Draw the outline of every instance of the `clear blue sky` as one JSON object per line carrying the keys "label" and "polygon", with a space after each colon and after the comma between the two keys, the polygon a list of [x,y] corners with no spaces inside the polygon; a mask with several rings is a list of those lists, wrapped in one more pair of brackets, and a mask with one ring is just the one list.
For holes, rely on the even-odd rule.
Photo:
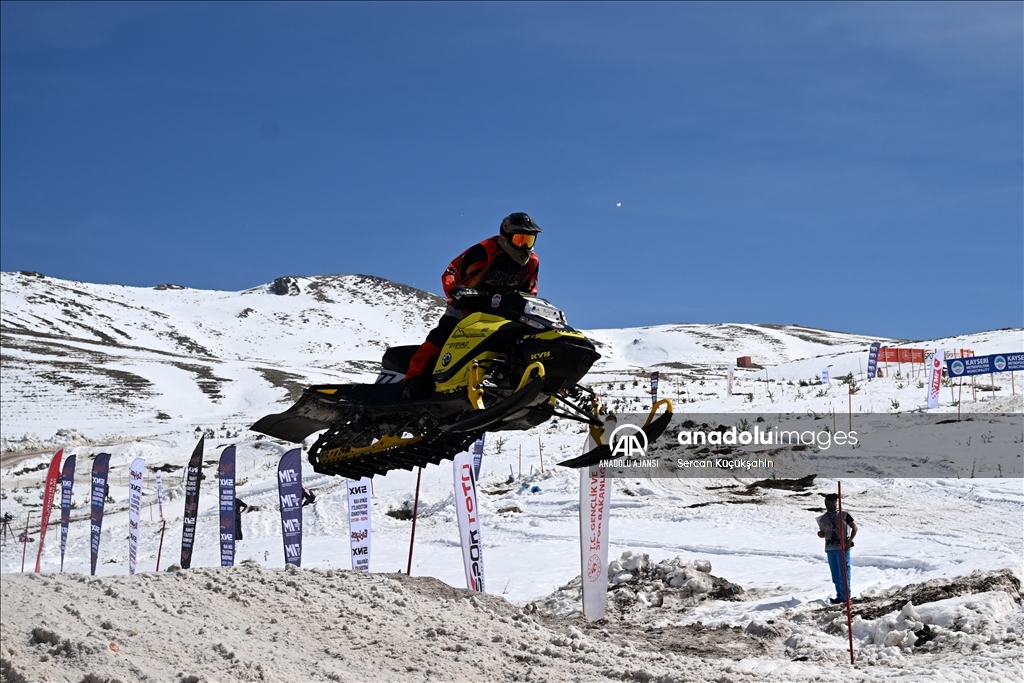
{"label": "clear blue sky", "polygon": [[212,4],[1,3],[0,267],[72,279],[146,286],[169,282],[200,288],[243,290],[284,275],[366,272],[440,293],[440,275],[449,260],[471,244],[495,233],[503,215],[528,211],[541,226],[541,293],[566,311],[575,327],[615,327],[680,322],[763,322],[801,325],[916,339],[1024,324],[1024,11],[1021,4],[782,4],[552,3]]}

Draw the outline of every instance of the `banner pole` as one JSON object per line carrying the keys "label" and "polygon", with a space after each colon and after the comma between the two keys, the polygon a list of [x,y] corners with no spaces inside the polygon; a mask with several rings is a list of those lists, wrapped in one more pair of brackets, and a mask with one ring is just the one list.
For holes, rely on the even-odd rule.
{"label": "banner pole", "polygon": [[959,382],[958,395],[957,405],[958,411],[958,415],[957,420],[960,421],[961,415],[962,390],[963,384],[963,377],[961,377]]}
{"label": "banner pole", "polygon": [[540,470],[542,474],[544,471],[543,450],[542,449],[541,437],[538,436],[539,459],[540,463]]}
{"label": "banner pole", "polygon": [[413,511],[412,524],[409,553],[407,569],[407,575],[411,577],[411,570],[413,551],[418,510],[418,501],[422,471],[423,467],[418,467],[417,479],[414,498],[414,507]]}
{"label": "banner pole", "polygon": [[854,664],[854,654],[852,632],[851,599],[849,578],[846,571],[847,561],[847,549],[845,545],[845,534],[846,532],[842,509],[841,482],[837,482],[838,508],[841,552],[840,563],[843,578],[849,641],[850,661],[851,665]]}
{"label": "banner pole", "polygon": [[994,381],[994,373],[990,373],[990,380],[992,400],[994,401],[995,399],[995,391],[996,389]]}
{"label": "banner pole", "polygon": [[24,573],[24,568],[29,536],[29,527],[31,515],[31,510],[27,513],[26,523],[24,536],[23,553],[21,569],[21,572]]}

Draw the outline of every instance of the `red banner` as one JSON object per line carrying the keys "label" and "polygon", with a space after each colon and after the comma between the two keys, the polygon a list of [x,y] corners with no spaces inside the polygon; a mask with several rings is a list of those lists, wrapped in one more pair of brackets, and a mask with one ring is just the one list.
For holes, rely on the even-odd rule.
{"label": "red banner", "polygon": [[59,449],[53,456],[48,470],[45,487],[39,543],[35,568],[35,573],[40,573],[42,551],[56,489],[60,478],[61,461],[63,450]]}
{"label": "red banner", "polygon": [[925,363],[925,349],[883,347],[879,349],[878,362],[907,363]]}

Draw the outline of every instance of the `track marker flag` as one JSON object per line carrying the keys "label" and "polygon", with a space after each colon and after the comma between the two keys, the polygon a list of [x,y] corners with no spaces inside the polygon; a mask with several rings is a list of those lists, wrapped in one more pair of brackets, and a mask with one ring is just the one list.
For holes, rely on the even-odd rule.
{"label": "track marker flag", "polygon": [[190,569],[192,556],[198,512],[202,462],[204,452],[205,436],[202,436],[197,444],[190,458],[187,470],[180,563],[183,569]]}
{"label": "track marker flag", "polygon": [[235,512],[235,458],[236,450],[235,446],[228,446],[223,450],[219,463],[218,472],[219,494],[219,509],[220,515],[219,522],[220,534],[221,566],[233,566],[234,562],[236,517]]}
{"label": "track marker flag", "polygon": [[145,461],[141,458],[135,458],[131,464],[129,474],[129,575],[135,575],[141,516],[142,487],[143,483]]}
{"label": "track marker flag", "polygon": [[657,402],[658,389],[659,379],[659,371],[655,371],[651,373],[650,382],[651,389],[652,405]]}
{"label": "track marker flag", "polygon": [[944,357],[945,353],[943,349],[937,349],[931,361],[929,380],[928,384],[927,407],[933,409],[938,407],[941,384]]}
{"label": "track marker flag", "polygon": [[74,481],[74,476],[76,464],[76,455],[69,455],[65,460],[61,476],[61,568],[63,572],[63,567],[69,528],[71,503]]}
{"label": "track marker flag", "polygon": [[302,540],[302,491],[301,450],[297,448],[286,452],[280,461],[278,471],[278,484],[285,559],[286,564],[301,566]]}
{"label": "track marker flag", "polygon": [[101,537],[102,524],[104,513],[105,499],[107,494],[109,470],[109,461],[111,456],[108,452],[97,455],[93,463],[91,485],[91,507],[90,524],[91,528],[90,543],[90,561],[91,575],[95,576]]}
{"label": "track marker flag", "polygon": [[453,460],[453,468],[455,492],[455,503],[460,534],[464,567],[468,588],[482,593],[485,589],[479,514],[476,486],[476,479],[473,473],[471,454],[464,452],[455,456]]}
{"label": "track marker flag", "polygon": [[163,502],[162,472],[163,471],[158,470],[155,473],[155,481],[159,515],[161,522],[165,521],[162,502]]}
{"label": "track marker flag", "polygon": [[52,457],[45,482],[43,506],[39,542],[34,573],[40,573],[41,567],[41,556],[47,531],[55,493],[60,476],[60,471],[63,449],[59,449]]}
{"label": "track marker flag", "polygon": [[347,479],[351,558],[352,569],[366,572],[370,571],[372,502],[371,481],[369,477],[364,477],[358,480]]}

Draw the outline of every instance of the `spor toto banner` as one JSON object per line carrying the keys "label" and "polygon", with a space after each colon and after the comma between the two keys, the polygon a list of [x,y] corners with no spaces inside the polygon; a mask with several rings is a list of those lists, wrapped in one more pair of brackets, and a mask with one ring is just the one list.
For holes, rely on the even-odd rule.
{"label": "spor toto banner", "polygon": [[930,373],[928,387],[927,406],[930,410],[938,407],[939,395],[941,387],[944,353],[944,349],[937,349],[930,363]]}
{"label": "spor toto banner", "polygon": [[484,570],[475,478],[473,472],[471,456],[467,451],[455,456],[453,463],[455,494],[455,501],[468,589],[480,592],[484,592]]}
{"label": "spor toto banner", "polygon": [[145,461],[141,458],[136,458],[132,462],[129,473],[129,574],[134,575],[136,568],[139,534],[139,528],[141,517],[142,488],[143,482]]}
{"label": "spor toto banner", "polygon": [[74,476],[76,464],[76,455],[70,455],[64,462],[61,478],[61,569],[62,572],[69,528],[71,503],[74,481]]}
{"label": "spor toto banner", "polygon": [[1004,372],[1011,372],[1024,370],[1024,353],[1008,353],[1004,354],[994,354],[985,356],[969,357],[947,360],[947,369],[950,376],[957,377]]}
{"label": "spor toto banner", "polygon": [[283,455],[279,465],[278,473],[279,495],[285,559],[286,564],[301,566],[302,540],[302,500],[301,449],[292,449]]}
{"label": "spor toto banner", "polygon": [[352,569],[366,572],[370,571],[371,531],[371,513],[372,507],[370,478],[364,477],[358,480],[347,480],[351,557]]}
{"label": "spor toto banner", "polygon": [[[580,527],[583,612],[588,621],[598,621],[604,617],[606,609],[608,577],[607,569],[608,559],[608,521],[607,514],[611,490],[604,466],[594,465],[580,470]],[[610,437],[617,424],[614,419],[607,419],[605,425],[605,434]],[[584,452],[588,452],[597,447],[596,442],[588,435]]]}
{"label": "spor toto banner", "polygon": [[39,543],[35,568],[35,573],[39,573],[41,569],[41,558],[45,536],[47,531],[56,489],[60,476],[60,469],[63,450],[59,449],[52,458],[46,478],[41,523]]}
{"label": "spor toto banner", "polygon": [[220,460],[218,471],[219,495],[221,566],[233,566],[235,546],[235,527],[236,523],[235,508],[235,446],[229,446],[223,450]]}
{"label": "spor toto banner", "polygon": [[102,453],[97,455],[93,463],[91,483],[91,499],[90,530],[91,552],[90,557],[91,575],[95,576],[101,537],[101,531],[104,512],[105,499],[107,494],[110,453]]}
{"label": "spor toto banner", "polygon": [[657,402],[658,391],[659,377],[659,372],[655,371],[651,373],[650,383],[651,381],[651,387],[652,405]]}
{"label": "spor toto banner", "polygon": [[183,523],[180,566],[184,569],[190,569],[198,512],[200,489],[202,458],[204,451],[205,435],[199,441],[192,454],[187,469]]}

